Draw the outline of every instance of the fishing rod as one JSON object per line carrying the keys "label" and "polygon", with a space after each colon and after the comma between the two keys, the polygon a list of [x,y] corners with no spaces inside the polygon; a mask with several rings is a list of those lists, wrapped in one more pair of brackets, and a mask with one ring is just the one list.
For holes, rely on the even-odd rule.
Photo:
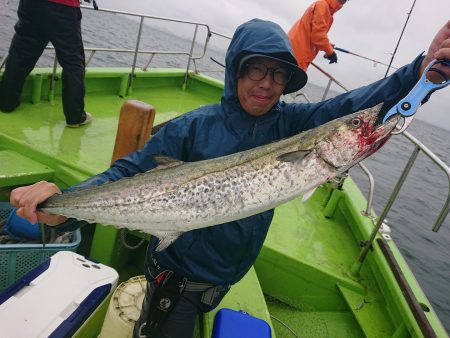
{"label": "fishing rod", "polygon": [[223,67],[223,68],[227,68],[226,67],[224,64],[217,60],[212,57],[210,57],[211,60],[217,64]]}
{"label": "fishing rod", "polygon": [[386,73],[384,77],[385,78],[387,77],[389,69],[391,65],[396,53],[401,40],[406,27],[409,20],[410,16],[411,15],[416,2],[416,0],[414,0],[411,8],[409,13],[406,14],[408,14],[403,28],[396,46],[391,58],[388,68],[387,67]]}
{"label": "fishing rod", "polygon": [[[334,46],[334,49],[338,51],[353,55],[373,62],[376,64],[374,65],[379,64],[390,67],[391,66],[387,64],[377,60],[369,58],[365,56],[360,55],[342,48]],[[399,68],[397,68],[392,66],[392,68],[397,69]]]}

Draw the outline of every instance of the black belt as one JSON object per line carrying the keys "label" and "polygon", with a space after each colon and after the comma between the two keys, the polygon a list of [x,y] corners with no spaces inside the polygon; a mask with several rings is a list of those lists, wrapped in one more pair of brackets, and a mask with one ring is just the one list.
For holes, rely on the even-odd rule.
{"label": "black belt", "polygon": [[217,296],[230,287],[219,286],[208,283],[201,283],[189,281],[185,278],[180,276],[169,270],[167,270],[160,273],[155,280],[158,285],[151,297],[147,320],[145,324],[141,326],[139,336],[142,336],[142,331],[144,331],[146,337],[158,337],[161,329],[165,321],[168,317],[170,313],[174,308],[184,292],[203,292],[201,302],[208,305],[212,305]]}

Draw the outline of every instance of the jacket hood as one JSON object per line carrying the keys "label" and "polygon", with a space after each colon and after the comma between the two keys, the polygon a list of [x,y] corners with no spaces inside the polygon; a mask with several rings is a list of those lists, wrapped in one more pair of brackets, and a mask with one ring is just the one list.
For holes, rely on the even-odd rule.
{"label": "jacket hood", "polygon": [[304,86],[307,80],[307,76],[305,72],[297,66],[297,62],[293,53],[288,37],[281,27],[275,23],[258,19],[254,19],[239,26],[236,30],[228,48],[225,61],[226,65],[225,80],[225,85],[223,97],[227,100],[237,100],[236,93],[236,84],[238,77],[238,70],[240,61],[245,55],[256,54],[273,58],[285,63],[294,71],[294,75],[284,90],[284,94],[290,93],[298,90]]}
{"label": "jacket hood", "polygon": [[339,10],[343,7],[343,4],[341,3],[337,0],[325,0],[329,6],[331,11],[333,14]]}

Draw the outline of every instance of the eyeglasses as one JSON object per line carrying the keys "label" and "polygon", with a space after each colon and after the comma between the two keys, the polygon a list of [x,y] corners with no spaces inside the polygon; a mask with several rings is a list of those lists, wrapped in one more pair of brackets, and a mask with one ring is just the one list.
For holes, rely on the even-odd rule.
{"label": "eyeglasses", "polygon": [[263,79],[267,76],[268,72],[270,71],[274,82],[280,85],[285,85],[289,82],[291,78],[293,73],[289,69],[281,67],[279,68],[270,68],[265,65],[261,63],[246,64],[246,73],[249,78],[254,81],[259,81]]}

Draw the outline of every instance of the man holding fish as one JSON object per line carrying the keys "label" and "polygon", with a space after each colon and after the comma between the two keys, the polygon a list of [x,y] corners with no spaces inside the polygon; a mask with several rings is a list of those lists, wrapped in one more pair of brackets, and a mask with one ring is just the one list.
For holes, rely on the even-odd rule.
{"label": "man holding fish", "polygon": [[[343,118],[346,134],[351,129],[366,137],[367,130],[362,129],[362,125],[374,132],[377,121],[364,118],[376,114],[381,116],[412,89],[428,64],[434,59],[450,59],[450,20],[436,35],[425,57],[420,56],[387,78],[320,103],[287,103],[280,101],[281,95],[297,91],[306,84],[307,76],[297,65],[287,36],[279,26],[271,22],[254,19],[238,27],[227,51],[225,85],[220,103],[199,108],[170,122],[149,140],[144,148],[117,161],[106,171],[83,182],[68,191],[82,189],[146,172],[160,165],[171,170],[182,170],[185,162],[197,162],[244,152],[242,158],[253,161],[252,150],[295,135],[310,129],[310,135],[323,124],[333,120]],[[233,160],[242,168],[262,168],[260,163],[251,162],[250,166],[244,167],[241,158],[229,157],[223,167],[230,175],[215,176],[209,181],[179,191],[170,203],[184,196],[185,211],[175,208],[174,214],[187,214],[186,223],[177,224],[175,219],[172,228],[152,230],[152,222],[148,222],[148,229],[141,229],[153,234],[147,253],[145,268],[148,285],[141,316],[135,326],[134,337],[192,337],[196,314],[209,311],[217,306],[230,287],[241,279],[253,264],[263,244],[273,216],[273,206],[268,202],[258,209],[241,214],[240,210],[250,208],[245,203],[247,196],[235,200],[244,203],[234,210],[229,204],[230,213],[235,212],[234,217],[225,214],[223,203],[230,195],[220,197],[216,191],[226,189],[232,193],[240,183],[251,186],[240,190],[242,196],[257,193],[260,186],[251,187],[262,178],[267,186],[280,179],[274,173],[290,177],[288,170],[314,153],[317,159],[328,165],[327,171],[354,164],[343,160],[346,154],[334,154],[327,143],[317,142],[324,145],[319,149],[309,150],[311,145],[305,144],[306,153],[298,149],[270,159],[274,162],[270,172],[255,180],[245,181],[246,173],[234,171]],[[39,182],[33,185],[14,189],[11,194],[11,204],[19,209],[17,213],[34,223],[38,221],[50,225],[58,225],[65,221],[67,217],[43,212],[37,206],[61,191],[54,183]],[[173,306],[165,317],[155,300],[173,296],[174,288],[182,280],[183,288],[174,299]],[[382,135],[364,146],[364,154],[357,154],[359,160],[377,150],[387,135]],[[439,64],[439,72],[429,72],[435,82],[450,76],[450,68]],[[325,135],[339,145],[340,133]],[[66,216],[83,219],[77,214],[67,211]],[[198,190],[203,197],[197,201],[203,205],[195,205]],[[203,210],[202,215],[188,213],[193,210]],[[156,176],[161,177],[166,169],[158,169]],[[101,208],[91,214],[101,217]],[[86,216],[86,220],[96,222],[96,217]],[[201,162],[195,167],[205,170]],[[254,201],[263,199],[261,194]],[[187,177],[191,171],[184,170]],[[167,208],[167,223],[170,212]]]}

